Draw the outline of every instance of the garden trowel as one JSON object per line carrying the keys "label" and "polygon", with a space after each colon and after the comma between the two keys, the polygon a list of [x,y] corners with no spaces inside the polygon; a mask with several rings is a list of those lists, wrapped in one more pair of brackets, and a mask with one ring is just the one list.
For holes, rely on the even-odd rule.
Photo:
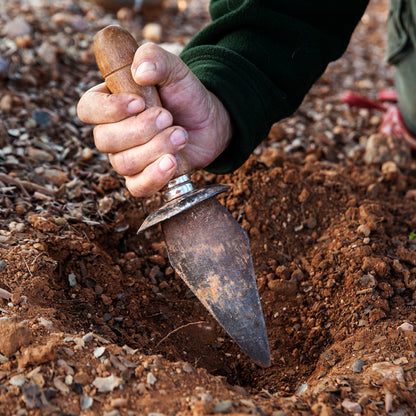
{"label": "garden trowel", "polygon": [[[254,273],[249,244],[245,232],[224,206],[214,196],[229,188],[223,185],[213,185],[198,189],[194,187],[189,175],[189,167],[184,156],[180,153],[175,156],[178,162],[178,168],[174,179],[170,181],[163,191],[165,204],[147,218],[140,228],[139,232],[157,224],[161,223],[170,262],[175,270],[220,324],[248,356],[260,366],[270,366],[270,353],[266,330]],[[108,26],[96,34],[94,44],[96,60],[108,88],[113,93],[129,92],[143,96],[147,107],[162,106],[156,87],[141,87],[133,81],[130,68],[138,45],[131,35],[119,26]]]}

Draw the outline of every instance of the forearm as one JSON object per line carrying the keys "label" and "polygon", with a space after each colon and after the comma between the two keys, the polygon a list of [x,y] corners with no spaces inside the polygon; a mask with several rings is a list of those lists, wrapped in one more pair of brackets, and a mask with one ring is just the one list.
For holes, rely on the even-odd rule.
{"label": "forearm", "polygon": [[207,88],[221,100],[229,112],[234,127],[234,136],[227,150],[207,169],[216,173],[224,173],[238,168],[248,157],[256,146],[266,137],[271,125],[294,112],[311,86],[321,75],[329,62],[341,56],[347,46],[352,33],[367,5],[368,0],[352,0],[348,2],[297,0],[247,0],[243,1],[213,0],[210,9],[213,22],[200,32],[186,47],[180,56]]}

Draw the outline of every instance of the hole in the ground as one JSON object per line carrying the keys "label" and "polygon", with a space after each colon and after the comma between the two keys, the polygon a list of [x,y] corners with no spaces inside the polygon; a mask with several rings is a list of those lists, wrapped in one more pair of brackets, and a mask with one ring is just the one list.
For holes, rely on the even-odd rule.
{"label": "hole in the ground", "polygon": [[[92,331],[121,346],[126,344],[133,348],[138,348],[146,354],[161,354],[170,361],[187,361],[197,367],[204,368],[212,374],[225,377],[230,384],[242,386],[252,392],[267,391],[271,393],[293,394],[300,383],[306,379],[313,371],[320,352],[324,346],[324,338],[319,338],[319,334],[311,338],[293,324],[298,313],[295,302],[290,309],[286,301],[269,298],[264,293],[263,302],[273,362],[272,367],[265,369],[256,366],[229,337],[171,269],[163,252],[163,243],[153,243],[151,248],[140,248],[145,255],[139,256],[132,246],[138,242],[133,236],[123,239],[123,251],[119,245],[121,239],[110,242],[100,239],[102,246],[91,242],[81,234],[72,234],[72,238],[51,238],[47,243],[49,257],[58,264],[52,272],[54,278],[45,283],[33,282],[32,302],[53,308],[55,312],[55,319],[61,328],[69,332],[80,331]],[[278,311],[285,311],[278,318]]]}

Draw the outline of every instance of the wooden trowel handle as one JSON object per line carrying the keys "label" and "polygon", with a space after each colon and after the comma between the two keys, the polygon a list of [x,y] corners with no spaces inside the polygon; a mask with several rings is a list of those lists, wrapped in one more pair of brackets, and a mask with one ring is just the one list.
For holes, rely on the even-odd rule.
{"label": "wooden trowel handle", "polygon": [[[131,67],[138,44],[131,34],[121,27],[115,25],[111,25],[99,31],[95,36],[94,41],[94,52],[97,64],[105,80],[106,85],[111,93],[133,93],[139,95],[145,100],[146,108],[157,106],[161,106],[160,98],[157,90],[155,86],[140,86],[133,80],[131,72]],[[189,165],[182,153],[175,154],[179,166],[174,176],[177,177],[189,172]]]}

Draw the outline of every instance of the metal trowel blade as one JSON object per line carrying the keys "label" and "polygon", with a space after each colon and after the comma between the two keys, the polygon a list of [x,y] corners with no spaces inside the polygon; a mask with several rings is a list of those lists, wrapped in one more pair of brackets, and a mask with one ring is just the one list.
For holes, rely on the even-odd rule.
{"label": "metal trowel blade", "polygon": [[225,330],[251,359],[258,364],[265,367],[270,366],[270,352],[265,324],[256,283],[248,239],[243,229],[224,206],[215,198],[211,198],[163,222],[162,226],[170,262],[179,275]]}

